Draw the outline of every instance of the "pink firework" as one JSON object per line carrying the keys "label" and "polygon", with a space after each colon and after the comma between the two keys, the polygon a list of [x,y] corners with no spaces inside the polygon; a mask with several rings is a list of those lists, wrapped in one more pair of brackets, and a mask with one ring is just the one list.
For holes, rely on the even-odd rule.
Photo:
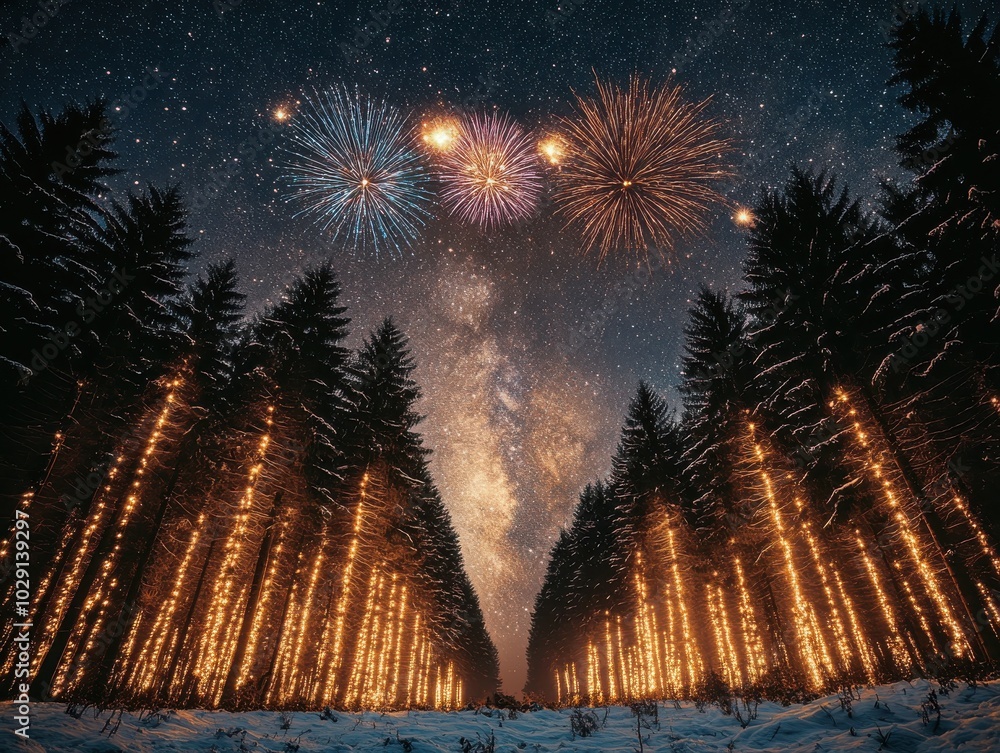
{"label": "pink firework", "polygon": [[474,114],[465,119],[453,144],[443,151],[439,164],[440,174],[444,184],[442,199],[447,208],[464,220],[495,229],[531,215],[541,195],[542,185],[534,142],[510,117],[495,112],[487,115]]}

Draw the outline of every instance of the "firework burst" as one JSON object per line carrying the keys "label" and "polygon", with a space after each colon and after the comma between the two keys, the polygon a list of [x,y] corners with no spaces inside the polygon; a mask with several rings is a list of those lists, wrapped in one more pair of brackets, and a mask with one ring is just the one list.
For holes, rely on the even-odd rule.
{"label": "firework burst", "polygon": [[598,248],[602,261],[608,253],[623,252],[646,256],[651,249],[672,254],[677,237],[703,230],[709,204],[723,199],[712,185],[726,174],[722,156],[730,149],[728,142],[719,136],[719,124],[702,114],[709,101],[686,103],[678,86],[653,87],[638,77],[632,77],[627,90],[597,80],[597,98],[576,97],[575,115],[562,120],[565,159],[557,176],[554,197],[557,211],[582,235],[586,249]]}
{"label": "firework burst", "polygon": [[451,118],[439,117],[424,123],[421,130],[421,139],[427,148],[439,152],[446,152],[454,145],[459,133],[459,128],[457,122]]}
{"label": "firework burst", "polygon": [[428,172],[410,145],[409,131],[400,112],[386,103],[338,88],[313,97],[291,123],[290,162],[286,176],[292,190],[290,196],[303,206],[298,213],[311,215],[338,240],[342,240],[360,252],[400,251],[412,244],[429,215]]}
{"label": "firework burst", "polygon": [[504,115],[493,113],[486,115],[472,115],[463,121],[452,146],[443,153],[440,160],[440,172],[444,185],[442,198],[446,208],[464,220],[495,229],[531,215],[541,194],[542,183],[533,141],[513,120]]}
{"label": "firework burst", "polygon": [[566,145],[560,137],[556,136],[548,136],[539,142],[538,147],[538,151],[545,162],[552,166],[559,166],[565,160],[566,154]]}

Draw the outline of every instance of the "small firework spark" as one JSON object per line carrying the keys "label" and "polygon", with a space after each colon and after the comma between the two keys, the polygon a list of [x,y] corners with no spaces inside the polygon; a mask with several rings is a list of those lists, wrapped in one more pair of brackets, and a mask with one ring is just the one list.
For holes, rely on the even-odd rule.
{"label": "small firework spark", "polygon": [[560,138],[556,136],[549,136],[539,142],[538,147],[539,152],[550,165],[557,166],[565,159],[566,147],[565,142]]}
{"label": "small firework spark", "polygon": [[529,136],[508,116],[493,113],[488,115],[472,115],[463,122],[452,147],[443,153],[440,160],[440,174],[445,185],[442,194],[443,201],[450,211],[464,220],[492,228],[512,223],[531,214],[540,196],[542,185],[533,143]]}
{"label": "small firework spark", "polygon": [[399,252],[412,244],[429,215],[428,172],[411,146],[405,121],[400,112],[388,104],[339,88],[312,97],[291,123],[291,160],[286,177],[292,188],[291,197],[303,204],[300,214],[312,215],[339,240],[358,251],[380,253],[384,250]]}
{"label": "small firework spark", "polygon": [[741,207],[736,210],[733,216],[733,221],[738,225],[742,227],[752,227],[755,222],[755,218],[751,210],[746,208]]}
{"label": "small firework spark", "polygon": [[451,119],[443,118],[437,118],[423,124],[421,138],[426,145],[433,150],[441,152],[449,150],[455,143],[459,135],[459,128],[457,122]]}
{"label": "small firework spark", "polygon": [[654,87],[634,76],[626,90],[597,80],[597,98],[576,97],[576,115],[562,120],[566,154],[556,181],[554,197],[557,209],[569,226],[581,232],[586,249],[598,248],[601,260],[612,251],[647,255],[652,247],[660,254],[673,252],[677,237],[703,230],[709,204],[723,199],[711,185],[725,174],[721,156],[729,150],[729,143],[718,135],[720,125],[702,114],[709,101],[689,104],[682,99],[680,87],[667,85]]}

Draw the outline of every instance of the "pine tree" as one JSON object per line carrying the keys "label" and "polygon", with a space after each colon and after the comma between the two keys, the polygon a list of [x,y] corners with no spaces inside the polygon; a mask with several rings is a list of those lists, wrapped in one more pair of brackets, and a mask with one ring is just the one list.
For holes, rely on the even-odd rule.
{"label": "pine tree", "polygon": [[998,340],[991,322],[998,309],[991,293],[997,288],[996,270],[987,265],[987,275],[980,275],[985,260],[992,263],[1000,227],[997,223],[998,180],[994,166],[1000,146],[1000,120],[990,105],[1000,94],[1000,54],[996,42],[997,28],[987,39],[988,21],[983,17],[967,37],[963,35],[962,21],[957,9],[949,14],[922,8],[894,28],[891,43],[896,71],[889,84],[905,87],[898,102],[920,119],[896,141],[901,164],[914,172],[913,184],[902,189],[891,187],[886,194],[886,211],[896,225],[896,234],[903,247],[924,256],[920,279],[921,305],[912,307],[906,339],[931,329],[930,343],[905,360],[920,378],[936,373],[941,380],[958,371],[971,375],[978,389],[995,391],[999,386],[984,380],[998,368]]}
{"label": "pine tree", "polygon": [[[308,672],[289,685],[290,669],[310,666],[322,647],[304,639],[316,627],[329,633],[330,608],[341,584],[344,531],[351,530],[369,568],[375,560],[413,590],[412,610],[422,610],[435,664],[424,669],[441,683],[454,667],[470,697],[483,697],[499,687],[499,662],[446,508],[431,480],[414,405],[420,394],[406,337],[387,319],[348,365],[345,309],[339,305],[340,287],[329,263],[308,271],[274,304],[245,325],[234,263],[208,266],[206,276],[184,287],[192,251],[178,190],[152,188],[119,202],[104,197],[113,137],[102,103],[35,118],[23,107],[15,132],[0,125],[0,253],[10,262],[1,274],[0,377],[19,391],[0,418],[9,450],[3,492],[31,501],[34,550],[54,553],[33,607],[41,638],[32,694],[45,698],[54,684],[61,697],[105,704],[161,702],[227,706],[330,701]],[[367,525],[351,526],[360,478],[372,473]],[[57,495],[81,475],[101,482],[65,510]],[[357,628],[364,602],[346,600],[348,631]],[[396,612],[396,662],[404,632],[401,606]],[[33,352],[52,334],[52,345],[36,365]],[[278,657],[284,638],[295,643],[294,654]],[[72,334],[60,330],[68,320],[78,323]],[[383,629],[379,650],[392,648]],[[183,542],[183,568],[173,545]],[[8,626],[1,634],[6,646],[13,637]]]}
{"label": "pine tree", "polygon": [[80,403],[80,384],[72,372],[71,356],[80,352],[80,334],[85,325],[77,311],[104,284],[107,269],[94,240],[101,219],[97,199],[106,189],[102,181],[115,172],[110,166],[117,155],[110,149],[114,138],[104,101],[83,106],[69,105],[58,116],[42,110],[37,119],[25,104],[16,117],[16,131],[0,124],[0,357],[0,383],[11,397],[0,408],[0,421],[7,427],[0,450],[0,498],[11,503],[30,486],[40,484],[52,469],[53,436],[68,429],[68,417]]}
{"label": "pine tree", "polygon": [[923,117],[897,140],[897,149],[904,165],[916,171],[916,190],[926,198],[933,198],[934,207],[928,209],[947,225],[967,229],[982,239],[995,234],[1000,199],[995,164],[1000,146],[1000,116],[992,105],[1000,96],[1000,49],[997,26],[989,33],[990,22],[984,15],[966,37],[958,9],[946,14],[942,9],[929,10],[921,7],[892,30],[891,44],[896,72],[889,85],[904,85],[907,89],[898,100],[907,109]]}
{"label": "pine tree", "polygon": [[692,508],[692,523],[713,532],[725,519],[735,523],[740,517],[737,508],[741,483],[737,473],[739,452],[736,437],[748,420],[748,415],[755,407],[754,379],[756,375],[753,346],[747,335],[747,320],[740,303],[726,295],[703,287],[690,311],[690,322],[685,331],[686,336],[681,391],[684,397],[683,429],[686,442],[683,460]]}
{"label": "pine tree", "polygon": [[81,107],[69,104],[58,116],[42,110],[37,120],[24,103],[16,119],[17,133],[0,123],[0,194],[3,198],[0,226],[0,253],[4,259],[2,283],[7,295],[2,297],[4,327],[0,363],[12,370],[1,375],[9,385],[17,381],[26,382],[31,376],[32,347],[70,319],[78,303],[90,292],[101,270],[93,268],[96,260],[87,242],[95,226],[97,196],[106,190],[103,180],[116,172],[108,165],[117,157],[111,149],[114,136],[103,100]]}
{"label": "pine tree", "polygon": [[359,468],[379,458],[404,477],[416,475],[425,454],[414,431],[421,418],[412,408],[421,394],[411,375],[415,367],[409,353],[407,340],[389,318],[365,340],[350,367],[352,403],[354,407],[351,422],[351,445]]}
{"label": "pine tree", "polygon": [[664,400],[645,382],[640,382],[636,395],[630,403],[626,420],[622,430],[617,452],[613,460],[611,482],[618,494],[638,496],[649,494],[665,494],[675,485],[679,474],[679,461],[680,439],[676,426],[672,424],[669,410]]}
{"label": "pine tree", "polygon": [[412,547],[413,560],[416,564],[416,579],[432,597],[430,618],[469,680],[467,695],[473,698],[484,698],[499,689],[499,660],[496,648],[487,631],[478,598],[466,573],[456,533],[444,504],[425,469],[419,476],[423,481],[422,489],[416,491],[411,498],[410,510],[406,511],[397,525],[403,536],[393,540],[397,546]]}
{"label": "pine tree", "polygon": [[111,678],[131,622],[123,610],[133,610],[138,605],[147,569],[172,507],[177,505],[176,490],[182,474],[205,468],[211,455],[222,448],[213,433],[232,418],[226,395],[232,373],[232,357],[240,333],[245,297],[238,289],[238,278],[234,260],[230,259],[222,264],[208,266],[206,277],[198,277],[190,286],[179,306],[179,315],[184,324],[184,340],[180,354],[184,364],[183,373],[194,384],[190,392],[189,407],[194,419],[186,430],[164,485],[156,508],[146,529],[128,544],[133,551],[134,562],[127,577],[128,588],[121,601],[117,620],[123,627],[109,638],[102,661],[101,678]]}
{"label": "pine tree", "polygon": [[233,359],[241,331],[246,296],[238,290],[238,276],[234,259],[230,258],[221,264],[209,264],[205,277],[199,277],[189,286],[185,295],[178,305],[178,312],[185,338],[182,353],[189,354],[193,361],[192,371],[203,386],[205,401],[215,408],[217,398],[223,395],[233,376],[234,367]]}
{"label": "pine tree", "polygon": [[[614,564],[620,577],[654,569],[648,548],[664,518],[672,526],[678,471],[703,542],[723,538],[737,565],[728,576],[718,564],[718,543],[688,558],[699,586],[749,594],[759,633],[768,635],[766,685],[793,684],[809,660],[816,683],[815,645],[848,674],[862,671],[894,677],[923,665],[932,671],[942,642],[969,646],[977,662],[997,656],[994,635],[981,624],[989,598],[983,584],[996,582],[996,537],[988,535],[997,457],[996,280],[998,117],[992,103],[1000,98],[997,34],[984,19],[966,36],[958,15],[920,10],[906,17],[891,39],[903,102],[917,123],[897,141],[901,162],[916,174],[912,187],[885,186],[882,217],[873,219],[826,175],[794,170],[785,188],[765,193],[757,204],[745,274],[747,288],[737,301],[703,290],[691,311],[684,363],[685,414],[672,451],[661,451],[665,409],[646,394],[634,399],[613,469]],[[588,556],[600,547],[583,535],[595,494],[588,487],[570,530],[561,532],[535,605],[529,645],[529,691],[552,696],[595,657],[586,625],[606,606],[580,598],[602,578],[587,571]],[[718,616],[705,615],[707,659],[718,663],[733,650]],[[625,666],[642,671],[641,642],[624,631]],[[726,512],[747,505],[741,531],[725,530]],[[794,600],[774,589],[769,570],[778,570]],[[974,467],[952,472],[950,460],[973,456]],[[616,607],[623,626],[632,616],[625,598]],[[643,592],[655,603],[656,572]],[[720,597],[708,611],[727,608]]]}
{"label": "pine tree", "polygon": [[[183,264],[191,258],[190,240],[185,234],[183,209],[176,191],[160,192],[152,188],[147,196],[131,196],[127,207],[115,203],[99,236],[105,258],[112,260],[120,274],[119,284],[86,304],[85,312],[93,311],[92,325],[80,335],[84,343],[81,353],[89,354],[93,361],[79,369],[83,379],[91,384],[92,402],[86,428],[77,435],[84,459],[109,452],[118,444],[122,418],[136,415],[141,409],[139,398],[149,383],[162,376],[163,364],[175,358],[180,339],[176,318],[170,309],[182,295]],[[70,658],[64,657],[71,635],[81,619],[88,627],[96,617],[96,609],[86,606],[96,580],[107,577],[105,559],[112,551],[116,559],[121,555],[121,539],[128,543],[142,517],[132,514],[131,490],[124,490],[114,502],[114,514],[99,536],[69,605],[58,618],[52,639],[31,685],[36,695],[52,686],[59,665]],[[122,532],[113,523],[117,520],[126,526]],[[72,478],[71,467],[62,472]],[[49,516],[63,512],[57,508]]]}
{"label": "pine tree", "polygon": [[295,559],[308,541],[316,542],[325,502],[330,499],[330,482],[340,479],[339,411],[344,405],[346,351],[341,344],[350,320],[343,316],[347,309],[339,305],[340,286],[330,264],[308,271],[294,283],[284,299],[258,317],[251,328],[251,343],[246,349],[243,372],[268,395],[279,424],[268,432],[277,444],[294,442],[303,448],[288,459],[277,459],[285,476],[280,487],[272,494],[261,524],[262,539],[256,546],[257,555],[247,599],[240,614],[240,629],[219,702],[226,707],[234,707],[254,621],[262,595],[263,577],[272,556],[278,522],[289,519],[292,540],[286,543],[285,569],[294,576]]}
{"label": "pine tree", "polygon": [[524,692],[530,696],[536,695],[546,698],[556,698],[556,687],[551,678],[556,666],[570,656],[575,649],[576,630],[578,626],[570,621],[566,606],[575,567],[572,555],[572,537],[569,531],[562,529],[552,548],[542,587],[536,598],[531,620],[527,652],[528,670]]}
{"label": "pine tree", "polygon": [[[998,453],[996,396],[1000,386],[1000,339],[997,334],[998,241],[998,176],[995,168],[1000,150],[1000,120],[991,104],[1000,94],[1000,56],[996,26],[991,34],[984,16],[966,37],[959,12],[918,10],[893,29],[892,43],[896,73],[889,83],[905,88],[898,101],[915,115],[918,122],[896,140],[901,162],[915,174],[911,185],[886,189],[885,214],[895,225],[895,239],[910,259],[918,258],[915,294],[904,305],[906,313],[893,337],[894,348],[880,373],[900,382],[901,409],[921,416],[921,430],[911,441],[933,451],[933,475],[968,499],[986,526],[997,536],[995,496],[991,492],[998,480],[993,460]],[[960,433],[959,444],[951,438]]]}
{"label": "pine tree", "polygon": [[[765,195],[757,209],[745,271],[748,289],[744,296],[751,314],[752,334],[760,348],[761,383],[765,384],[765,405],[795,427],[792,434],[808,431],[806,447],[817,447],[826,454],[818,463],[838,480],[851,478],[844,460],[852,457],[850,428],[830,412],[842,390],[857,395],[862,423],[877,433],[879,444],[888,454],[911,500],[920,510],[919,517],[955,588],[962,593],[967,622],[975,623],[970,614],[977,609],[981,596],[963,567],[951,567],[946,555],[950,534],[926,496],[923,480],[898,435],[897,424],[873,389],[874,361],[865,331],[874,281],[864,270],[861,251],[880,250],[878,229],[843,190],[838,195],[832,180],[794,170],[785,190]],[[857,478],[835,486],[831,502],[840,506],[839,493],[855,494]],[[763,314],[774,301],[784,302],[766,321]]]}
{"label": "pine tree", "polygon": [[[346,441],[349,466],[355,475],[377,468],[385,470],[389,485],[400,493],[401,509],[383,510],[386,544],[378,547],[379,556],[404,563],[408,560],[417,563],[415,577],[431,600],[430,619],[436,634],[470,679],[469,695],[482,698],[499,688],[499,664],[495,646],[487,634],[481,610],[465,571],[457,536],[427,468],[427,452],[416,429],[422,417],[414,410],[421,391],[412,376],[415,367],[406,336],[387,318],[364,342],[349,366],[350,388],[349,435]],[[412,570],[412,564],[401,565]]]}
{"label": "pine tree", "polygon": [[107,293],[84,311],[93,318],[86,335],[94,344],[90,350],[93,360],[86,368],[93,375],[114,375],[118,401],[126,401],[178,355],[182,341],[182,326],[177,317],[177,307],[183,297],[187,263],[194,257],[190,248],[193,241],[186,233],[186,214],[178,189],[159,190],[151,186],[145,194],[129,196],[126,204],[115,202],[105,216],[106,226],[100,234],[103,257],[110,263],[112,270]]}

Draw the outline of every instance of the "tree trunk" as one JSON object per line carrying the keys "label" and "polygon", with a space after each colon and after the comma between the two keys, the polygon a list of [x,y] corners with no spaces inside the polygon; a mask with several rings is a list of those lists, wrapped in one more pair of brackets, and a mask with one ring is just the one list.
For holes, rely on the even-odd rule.
{"label": "tree trunk", "polygon": [[[36,696],[41,693],[48,694],[65,652],[74,628],[80,617],[101,569],[104,556],[115,548],[118,539],[112,533],[120,517],[131,488],[127,486],[122,490],[115,506],[115,513],[110,516],[107,525],[102,529],[86,569],[75,589],[72,601],[60,620],[52,642],[31,684],[31,694]],[[135,510],[121,535],[122,545],[129,540],[139,520],[139,516]],[[134,478],[140,465],[141,448],[132,464],[131,473],[122,475]],[[86,617],[85,635],[92,626],[97,610],[93,609]],[[82,643],[77,648],[77,653],[82,647]]]}
{"label": "tree trunk", "polygon": [[[111,638],[107,646],[102,662],[100,677],[111,680],[125,637],[131,629],[138,614],[137,607],[144,575],[160,534],[167,510],[169,509],[175,487],[191,453],[197,444],[199,427],[196,423],[191,429],[183,441],[177,456],[172,474],[161,497],[160,503],[150,527],[138,549],[139,556],[132,573],[127,593],[114,613],[119,623],[124,619],[125,623]],[[116,687],[112,690],[116,694],[122,689]]]}
{"label": "tree trunk", "polygon": [[787,647],[787,643],[784,633],[784,629],[773,588],[772,580],[768,574],[761,572],[760,577],[763,581],[765,587],[767,608],[765,610],[765,619],[773,647],[772,659],[779,661],[786,668],[790,668],[791,662]]}
{"label": "tree trunk", "polygon": [[178,640],[168,666],[162,677],[158,679],[158,685],[163,702],[170,701],[170,684],[173,679],[190,628],[204,587],[216,543],[215,532],[217,526],[213,525],[211,533],[212,537],[210,541],[204,564],[194,591],[191,602],[184,619],[179,624]]}
{"label": "tree trunk", "polygon": [[[274,647],[269,660],[268,668],[263,677],[273,680],[277,667],[277,663],[283,638],[285,625],[287,621],[288,615],[291,605],[294,581],[297,581],[299,575],[300,569],[297,567],[293,574],[293,583],[290,583],[286,591],[285,597],[280,614],[280,622],[278,628],[278,633],[274,642]],[[262,695],[266,693],[267,681],[261,682],[260,692]],[[258,698],[258,703],[262,703],[264,698]]]}
{"label": "tree trunk", "polygon": [[984,635],[974,615],[986,608],[974,582],[964,568],[958,569],[953,566],[941,542],[947,534],[945,527],[924,494],[922,485],[904,453],[893,431],[885,418],[870,389],[863,386],[860,390],[870,417],[875,422],[911,496],[920,506],[919,518],[947,572],[961,602],[961,606],[966,618],[967,634],[971,629],[973,645],[978,645],[983,659],[994,660],[1000,658],[1000,643],[993,637]]}
{"label": "tree trunk", "polygon": [[[45,467],[36,486],[36,494],[46,486],[58,460],[59,455],[64,443],[60,440],[58,445],[51,451]],[[69,426],[73,421],[74,415],[82,397],[84,392],[84,384],[80,382],[74,382],[76,386],[74,398],[71,406],[67,414],[63,420],[59,432],[61,440],[65,438]]]}
{"label": "tree trunk", "polygon": [[873,539],[885,566],[886,572],[895,596],[895,602],[899,606],[906,629],[910,636],[910,641],[904,641],[908,652],[915,666],[919,667],[926,663],[916,653],[916,647],[910,643],[923,633],[920,627],[913,622],[910,613],[910,609],[905,599],[904,592],[896,578],[893,566],[886,552],[879,539],[879,535],[871,521],[866,521]]}
{"label": "tree trunk", "polygon": [[59,620],[54,637],[30,685],[30,695],[34,698],[49,700],[53,681],[61,663],[74,627],[82,613],[92,585],[101,567],[102,556],[107,550],[105,545],[108,530],[114,526],[113,517],[104,529],[85,570],[74,592],[73,599]]}
{"label": "tree trunk", "polygon": [[241,668],[245,657],[262,590],[273,539],[277,512],[281,503],[282,491],[277,491],[268,517],[263,540],[260,547],[248,597],[243,613],[236,649],[225,683],[220,703],[222,708],[232,708],[236,699],[237,685],[240,679]]}

